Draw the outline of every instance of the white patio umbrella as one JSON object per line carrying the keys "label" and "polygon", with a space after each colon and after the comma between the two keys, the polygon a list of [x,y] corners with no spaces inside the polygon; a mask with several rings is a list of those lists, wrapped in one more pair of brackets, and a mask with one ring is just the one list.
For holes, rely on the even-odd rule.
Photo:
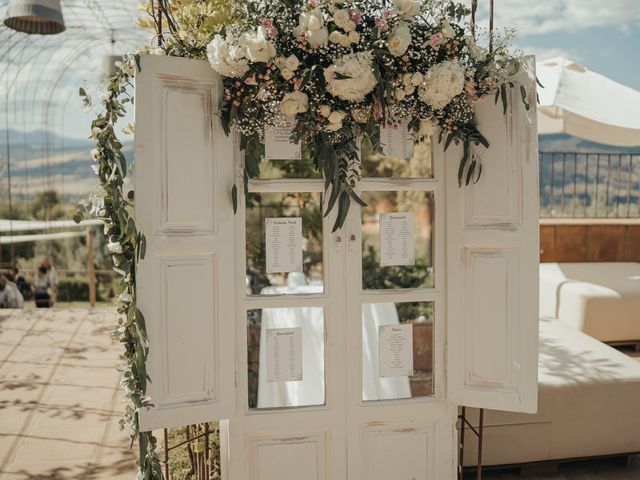
{"label": "white patio umbrella", "polygon": [[544,88],[538,88],[540,103],[538,110],[538,134],[551,134],[564,133],[598,143],[627,147],[640,145],[640,92],[616,82],[564,57],[557,57],[550,60],[536,63],[537,75]]}

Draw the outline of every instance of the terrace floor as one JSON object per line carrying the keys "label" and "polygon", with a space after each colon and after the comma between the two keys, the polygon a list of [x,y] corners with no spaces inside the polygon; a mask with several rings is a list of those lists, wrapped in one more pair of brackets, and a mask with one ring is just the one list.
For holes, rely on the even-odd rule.
{"label": "terrace floor", "polygon": [[129,451],[126,432],[119,431],[118,423],[122,410],[120,398],[119,375],[115,368],[119,347],[110,338],[106,324],[107,320],[113,320],[114,312],[108,309],[56,309],[0,310],[0,480],[80,480],[107,479],[114,480],[135,478],[135,456]]}
{"label": "terrace floor", "polygon": [[[114,310],[107,309],[58,308],[47,310],[0,311],[0,480],[106,480],[135,479],[135,458],[128,448],[126,433],[119,430],[118,423],[122,409],[116,365],[119,346],[110,339],[106,325],[114,316]],[[506,471],[486,472],[482,478],[505,480],[587,480],[640,479],[640,455],[631,457],[630,465],[623,467],[609,461],[592,462],[562,465],[557,473],[525,476]]]}

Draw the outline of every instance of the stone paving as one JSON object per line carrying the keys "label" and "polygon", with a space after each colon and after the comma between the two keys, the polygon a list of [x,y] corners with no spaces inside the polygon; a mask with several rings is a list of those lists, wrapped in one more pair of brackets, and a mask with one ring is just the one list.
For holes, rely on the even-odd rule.
{"label": "stone paving", "polygon": [[52,480],[135,479],[135,456],[129,451],[126,433],[119,430],[118,423],[122,409],[120,398],[118,373],[115,369],[119,347],[109,336],[106,322],[114,318],[114,311],[107,309],[35,309],[19,311],[0,310],[0,480]]}

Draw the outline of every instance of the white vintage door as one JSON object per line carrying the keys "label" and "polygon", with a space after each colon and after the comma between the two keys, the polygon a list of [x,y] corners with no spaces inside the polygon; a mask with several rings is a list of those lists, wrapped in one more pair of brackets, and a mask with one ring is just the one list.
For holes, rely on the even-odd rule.
{"label": "white vintage door", "polygon": [[447,282],[448,394],[449,400],[459,405],[534,413],[537,408],[539,215],[538,208],[538,167],[534,63],[533,57],[527,57],[527,70],[521,70],[517,79],[527,88],[529,109],[525,108],[517,89],[510,92],[507,115],[502,116],[502,105],[488,98],[479,103],[477,116],[479,127],[490,143],[489,150],[479,149],[484,171],[479,182],[469,188],[457,188],[457,161],[461,153],[459,148],[453,148],[446,152],[447,176]]}
{"label": "white vintage door", "polygon": [[233,268],[233,214],[229,192],[232,181],[233,143],[226,139],[217,116],[221,80],[205,62],[176,58],[143,55],[140,60],[141,71],[136,74],[135,108],[136,120],[135,151],[136,216],[147,239],[147,255],[139,264],[137,282],[138,304],[146,319],[150,348],[147,369],[151,380],[147,388],[155,408],[140,411],[140,425],[143,430],[201,422],[217,418],[227,418],[233,413],[234,391],[234,326],[232,320],[234,313],[232,272]]}
{"label": "white vintage door", "polygon": [[[162,57],[143,57],[136,87],[136,212],[148,240],[147,258],[139,265],[139,303],[147,319],[150,341],[150,394],[156,407],[140,414],[143,429],[222,419],[223,473],[229,480],[454,479],[456,470],[456,411],[457,405],[535,411],[537,350],[537,218],[535,111],[525,111],[514,94],[507,117],[488,100],[480,105],[479,122],[492,147],[480,152],[485,170],[479,184],[461,188],[457,184],[458,150],[443,151],[439,143],[416,148],[411,163],[401,158],[379,160],[363,157],[363,178],[357,187],[368,207],[353,204],[344,228],[332,234],[333,216],[322,218],[323,182],[305,160],[264,160],[261,180],[249,182],[249,195],[239,194],[239,212],[234,218],[228,193],[241,159],[233,140],[224,136],[216,117],[219,79],[205,62]],[[266,243],[285,240],[303,251],[299,265],[283,267],[288,258],[273,256]],[[273,232],[274,220],[292,222],[289,238]]]}

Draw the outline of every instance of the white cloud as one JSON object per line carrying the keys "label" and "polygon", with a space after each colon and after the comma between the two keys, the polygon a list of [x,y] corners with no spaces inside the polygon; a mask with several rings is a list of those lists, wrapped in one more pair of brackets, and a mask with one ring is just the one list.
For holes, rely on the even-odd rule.
{"label": "white cloud", "polygon": [[552,58],[561,56],[572,60],[576,62],[583,62],[584,60],[583,55],[574,50],[568,50],[566,49],[553,47],[551,48],[528,46],[517,46],[526,54],[531,55],[535,55],[537,61],[544,61]]}
{"label": "white cloud", "polygon": [[[495,2],[494,13],[497,27],[514,27],[518,29],[521,36],[542,34],[560,31],[569,31],[573,32],[594,27],[610,27],[624,31],[640,26],[640,1],[636,0],[501,0]],[[478,18],[481,25],[488,25],[488,1],[479,0]]]}

